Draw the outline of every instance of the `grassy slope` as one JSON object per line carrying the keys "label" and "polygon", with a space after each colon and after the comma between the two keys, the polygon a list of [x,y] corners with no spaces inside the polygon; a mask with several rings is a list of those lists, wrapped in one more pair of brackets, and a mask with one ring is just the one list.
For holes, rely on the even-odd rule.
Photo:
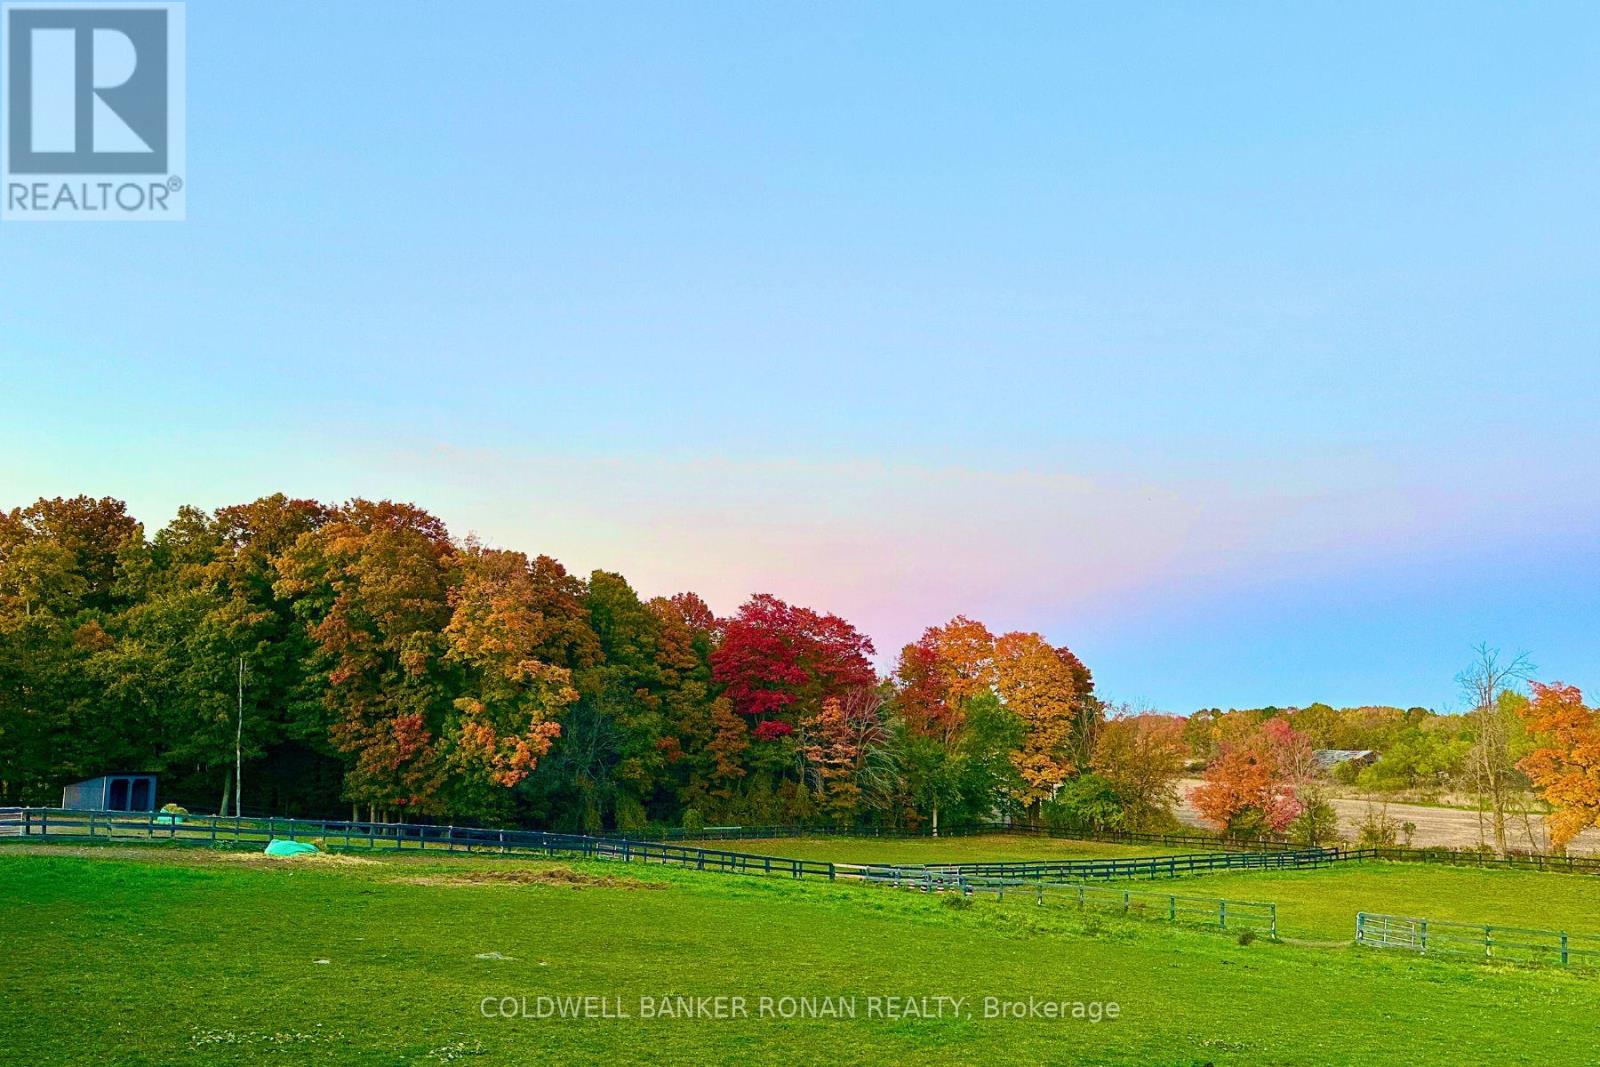
{"label": "grassy slope", "polygon": [[757,839],[728,842],[708,841],[682,842],[687,845],[786,857],[843,863],[900,863],[909,864],[1085,858],[1116,858],[1171,854],[1174,850],[1169,847],[1083,841],[998,834],[937,838],[826,837]]}
{"label": "grassy slope", "polygon": [[[67,856],[59,846],[46,851],[0,848],[0,911],[6,925],[0,972],[0,1063],[249,1063],[270,1051],[276,1063],[441,1063],[452,1046],[484,1050],[470,1063],[962,1062],[1309,1064],[1445,1062],[1466,1053],[1485,1063],[1583,1063],[1588,1055],[1577,1021],[1600,1010],[1600,980],[1554,971],[1519,971],[1361,952],[1236,943],[1224,936],[1005,901],[952,910],[936,898],[878,887],[699,874],[668,869],[406,856],[352,866],[222,860],[194,851],[107,848]],[[1115,999],[1124,1013],[1117,1022],[941,1020],[905,1021],[486,1021],[477,1013],[480,997],[543,992],[618,994],[633,1002],[641,993],[896,994]],[[648,880],[666,889],[414,884],[414,879],[555,866]],[[476,960],[492,950],[513,960]]]}

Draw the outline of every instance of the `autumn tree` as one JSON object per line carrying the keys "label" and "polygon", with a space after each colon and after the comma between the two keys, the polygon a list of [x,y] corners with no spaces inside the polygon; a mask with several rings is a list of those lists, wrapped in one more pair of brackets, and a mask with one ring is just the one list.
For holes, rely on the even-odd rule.
{"label": "autumn tree", "polygon": [[758,594],[745,603],[734,617],[723,624],[721,641],[711,659],[714,680],[721,684],[735,711],[760,723],[776,722],[793,727],[801,717],[819,712],[823,700],[876,682],[870,659],[873,643],[840,617],[790,605],[769,594]]}
{"label": "autumn tree", "polygon": [[463,668],[452,704],[455,713],[445,719],[441,740],[450,781],[451,810],[475,817],[503,816],[510,811],[509,791],[530,776],[560,733],[559,714],[577,698],[570,670],[539,660],[537,652],[546,635],[545,621],[539,611],[532,569],[524,554],[469,545],[451,560],[457,574],[448,596],[452,614],[444,629],[446,662]]}
{"label": "autumn tree", "polygon": [[958,615],[945,625],[928,628],[918,641],[902,648],[894,673],[894,707],[905,779],[917,803],[929,811],[933,833],[938,834],[941,809],[960,802],[969,747],[971,705],[981,696],[992,696],[996,682],[994,636],[983,624]]}
{"label": "autumn tree", "polygon": [[680,809],[694,808],[702,816],[710,801],[716,759],[710,748],[716,730],[712,719],[710,655],[716,643],[716,619],[699,596],[689,593],[652,599],[647,606],[657,619],[657,663],[660,673],[663,732],[656,745],[663,761],[662,773],[669,779]]}
{"label": "autumn tree", "polygon": [[997,692],[1007,709],[1019,718],[1024,728],[1023,742],[1012,757],[1022,784],[1018,802],[1036,812],[1041,802],[1050,799],[1077,767],[1073,760],[1079,706],[1071,666],[1039,634],[1015,632],[1006,634],[996,640],[994,656]]}
{"label": "autumn tree", "polygon": [[1123,826],[1134,831],[1158,828],[1171,820],[1171,808],[1177,798],[1175,785],[1183,773],[1187,757],[1187,747],[1184,740],[1184,719],[1144,711],[1108,719],[1101,728],[1094,749],[1092,764],[1093,771],[1110,784],[1120,806]]}
{"label": "autumn tree", "polygon": [[1581,831],[1600,824],[1600,714],[1584,705],[1581,690],[1569,685],[1531,683],[1532,700],[1518,711],[1537,747],[1518,763],[1552,811],[1544,820],[1551,846],[1561,852]]}
{"label": "autumn tree", "polygon": [[712,760],[711,775],[712,793],[726,802],[733,798],[735,785],[748,774],[743,764],[743,757],[750,745],[749,729],[745,720],[734,712],[731,701],[723,696],[712,701],[711,710],[712,736],[707,748]]}
{"label": "autumn tree", "polygon": [[1202,784],[1189,792],[1189,798],[1205,819],[1231,835],[1248,836],[1282,832],[1300,813],[1301,808],[1270,731],[1257,730],[1248,740],[1224,742],[1218,756],[1206,770]]}
{"label": "autumn tree", "polygon": [[814,787],[824,810],[836,825],[846,827],[853,822],[860,799],[860,791],[854,780],[857,762],[861,754],[855,731],[839,698],[830,696],[824,699],[822,709],[805,721],[801,751],[815,777]]}
{"label": "autumn tree", "polygon": [[410,504],[354,500],[323,526],[301,535],[281,559],[277,593],[292,600],[316,644],[316,660],[325,677],[325,703],[332,717],[330,735],[335,748],[347,758],[346,798],[374,809],[435,813],[443,808],[446,769],[439,735],[454,708],[444,630],[453,615],[449,599],[455,550],[441,521]]}
{"label": "autumn tree", "polygon": [[835,824],[843,828],[855,822],[865,807],[885,805],[894,792],[897,767],[890,749],[891,732],[884,710],[884,700],[876,689],[862,688],[841,697],[827,697],[820,712],[803,722],[801,753],[806,762],[812,788],[821,810]]}

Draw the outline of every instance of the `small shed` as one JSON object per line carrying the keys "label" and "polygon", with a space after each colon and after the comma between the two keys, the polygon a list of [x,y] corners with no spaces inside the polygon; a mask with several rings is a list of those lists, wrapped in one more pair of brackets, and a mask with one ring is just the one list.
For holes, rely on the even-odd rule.
{"label": "small shed", "polygon": [[150,812],[155,810],[157,777],[153,774],[128,773],[107,775],[82,781],[65,786],[63,790],[62,807],[68,809],[104,811]]}

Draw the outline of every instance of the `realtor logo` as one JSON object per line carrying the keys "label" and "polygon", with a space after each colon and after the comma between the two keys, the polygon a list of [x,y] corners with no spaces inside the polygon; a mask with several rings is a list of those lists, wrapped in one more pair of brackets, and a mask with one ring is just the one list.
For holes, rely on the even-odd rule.
{"label": "realtor logo", "polygon": [[0,109],[3,198],[0,214],[5,220],[104,219],[180,220],[184,218],[184,9],[181,3],[98,4],[13,2],[0,6]]}

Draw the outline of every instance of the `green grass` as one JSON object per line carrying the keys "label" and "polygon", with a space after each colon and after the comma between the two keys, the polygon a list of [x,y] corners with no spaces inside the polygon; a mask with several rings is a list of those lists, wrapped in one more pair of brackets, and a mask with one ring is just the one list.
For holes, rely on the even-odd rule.
{"label": "green grass", "polygon": [[684,845],[838,863],[866,864],[873,863],[898,864],[948,863],[991,861],[1017,861],[1084,858],[1089,859],[1134,857],[1172,854],[1171,847],[1095,842],[1001,834],[988,834],[939,838],[845,837],[781,838],[732,841],[683,841]]}
{"label": "green grass", "polygon": [[[1349,948],[1318,949],[1254,942],[1154,922],[983,898],[957,909],[938,896],[853,884],[744,877],[611,863],[578,864],[405,854],[343,864],[243,859],[171,847],[0,846],[0,1063],[60,1064],[313,1063],[714,1063],[1025,1062],[1117,1064],[1582,1063],[1591,1055],[1580,1021],[1600,1011],[1600,980],[1573,973],[1427,960]],[[925,1019],[687,1021],[637,1018],[638,997],[665,994],[858,997],[900,995],[1118,1002],[1117,1021]],[[619,996],[634,1019],[553,1020],[482,1018],[482,997],[544,994]],[[1355,874],[1325,871],[1293,877],[1200,878],[1165,884],[1207,894],[1237,880],[1256,899],[1293,887],[1355,886]],[[1457,896],[1499,892],[1504,874],[1395,866],[1433,878],[1460,875]],[[485,876],[550,878],[553,870],[622,884],[456,884]],[[1505,895],[1568,893],[1571,876],[1525,874]],[[1393,876],[1373,864],[1372,885]]]}
{"label": "green grass", "polygon": [[1215,874],[1182,880],[1187,892],[1277,902],[1280,930],[1287,935],[1314,938],[1353,938],[1355,915],[1359,911],[1600,935],[1600,879],[1596,876],[1471,868],[1407,862],[1364,862],[1320,870]]}

